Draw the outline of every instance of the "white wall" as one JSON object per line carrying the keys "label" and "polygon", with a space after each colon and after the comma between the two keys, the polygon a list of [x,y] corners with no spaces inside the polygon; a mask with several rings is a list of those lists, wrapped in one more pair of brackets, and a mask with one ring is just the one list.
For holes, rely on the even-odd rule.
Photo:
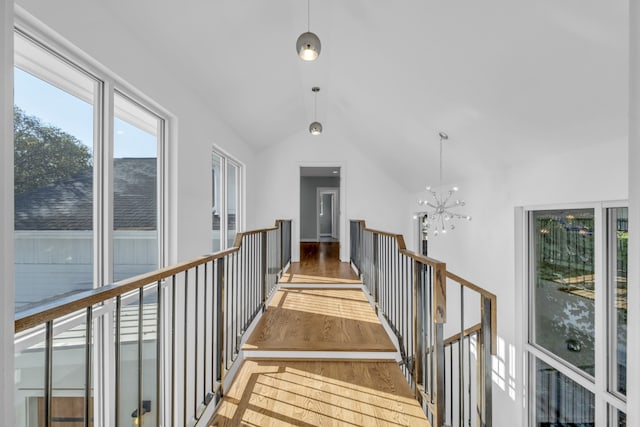
{"label": "white wall", "polygon": [[[170,178],[171,191],[178,198],[169,201],[171,222],[173,226],[171,233],[170,261],[183,260],[210,252],[211,206],[211,150],[214,143],[243,163],[250,162],[253,155],[251,149],[235,132],[219,119],[217,115],[198,94],[184,86],[178,69],[189,64],[176,64],[169,62],[168,57],[159,56],[148,46],[141,45],[135,35],[121,24],[98,2],[88,2],[80,0],[69,0],[64,6],[45,0],[19,0],[17,4],[85,53],[108,68],[142,94],[173,115],[170,132],[173,144],[168,151],[169,162],[174,173]],[[153,46],[160,51],[161,47]]]}
{"label": "white wall", "polygon": [[[0,213],[0,279],[4,285],[13,282],[13,101],[13,0],[0,0]],[[14,337],[14,326],[13,312],[14,291],[13,286],[0,286],[0,412],[3,416],[3,422],[7,425],[14,425],[14,359],[13,341]]]}
{"label": "white wall", "polygon": [[[405,208],[408,192],[389,176],[384,167],[371,160],[366,154],[354,147],[352,143],[343,137],[327,132],[318,137],[314,137],[305,132],[301,132],[278,144],[256,153],[256,162],[248,167],[249,181],[261,184],[251,187],[249,197],[258,209],[249,212],[248,228],[262,227],[272,225],[274,218],[293,219],[292,230],[292,256],[294,261],[299,260],[300,212],[300,166],[341,166],[341,191],[340,198],[342,217],[340,225],[340,242],[348,242],[349,219],[366,219],[368,227],[399,233],[407,234],[410,229]],[[342,261],[348,261],[348,245],[344,244],[340,247]]]}
{"label": "white wall", "polygon": [[[555,153],[543,162],[518,165],[506,171],[488,171],[482,176],[474,176],[473,180],[460,183],[460,195],[467,203],[463,210],[474,218],[470,222],[461,223],[454,232],[430,239],[429,256],[445,261],[449,270],[496,294],[498,303],[498,319],[499,353],[493,364],[501,378],[494,377],[494,426],[523,425],[522,416],[523,369],[522,360],[521,326],[524,319],[517,287],[522,285],[515,272],[515,209],[519,206],[529,206],[546,204],[622,200],[627,199],[627,141],[608,141],[600,145],[569,153]],[[417,194],[414,198],[425,197]]]}

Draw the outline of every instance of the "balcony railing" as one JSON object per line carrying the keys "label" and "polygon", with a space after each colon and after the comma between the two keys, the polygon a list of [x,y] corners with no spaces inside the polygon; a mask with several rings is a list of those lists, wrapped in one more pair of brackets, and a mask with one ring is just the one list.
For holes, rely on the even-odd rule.
{"label": "balcony railing", "polygon": [[[444,263],[407,250],[402,236],[366,228],[364,221],[350,221],[351,262],[358,270],[364,285],[372,297],[379,315],[384,318],[396,337],[401,357],[401,367],[432,425],[488,426],[492,424],[491,357],[496,351],[496,296],[447,271]],[[457,292],[458,298],[446,298]],[[475,307],[468,307],[475,298]],[[445,333],[452,335],[445,339]]]}
{"label": "balcony railing", "polygon": [[17,416],[26,425],[50,425],[62,421],[94,425],[194,425],[209,405],[215,405],[223,395],[226,374],[234,367],[243,336],[276,287],[278,278],[291,260],[291,221],[277,221],[276,227],[237,234],[233,248],[151,273],[61,299],[15,314],[16,352]]}

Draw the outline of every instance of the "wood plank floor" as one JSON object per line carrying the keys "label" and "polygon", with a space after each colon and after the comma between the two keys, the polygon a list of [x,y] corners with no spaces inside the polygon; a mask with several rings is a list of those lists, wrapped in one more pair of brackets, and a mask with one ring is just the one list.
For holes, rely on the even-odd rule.
{"label": "wood plank floor", "polygon": [[392,352],[396,350],[361,289],[299,289],[283,288],[277,292],[252,334],[244,345],[243,350],[351,351],[377,351]]}
{"label": "wood plank floor", "polygon": [[328,283],[349,284],[361,283],[358,277],[353,271],[349,263],[342,263],[339,259],[339,252],[340,246],[339,242],[303,242],[300,246],[300,262],[296,262],[292,263],[290,268],[283,276],[280,280],[281,283],[290,284],[310,283],[313,284],[324,284]]}
{"label": "wood plank floor", "polygon": [[429,425],[409,386],[394,362],[310,361],[284,361],[246,360],[232,386],[224,398],[209,426],[278,426],[289,425],[314,427],[319,426],[425,426]]}
{"label": "wood plank floor", "polygon": [[[278,291],[243,347],[246,355],[259,353],[262,359],[247,359],[243,363],[210,422],[210,426],[403,426],[430,426],[396,362],[391,360],[366,360],[380,357],[380,352],[391,353],[397,351],[361,289],[321,288],[319,284],[361,283],[348,263],[339,263],[339,243],[319,243],[301,245],[301,263],[294,263],[280,281],[288,286]],[[285,351],[301,351],[295,357],[307,351],[322,352],[327,359],[282,359]],[[356,352],[362,360],[340,360],[350,356],[345,351]],[[295,283],[318,284],[318,288],[295,288]]]}

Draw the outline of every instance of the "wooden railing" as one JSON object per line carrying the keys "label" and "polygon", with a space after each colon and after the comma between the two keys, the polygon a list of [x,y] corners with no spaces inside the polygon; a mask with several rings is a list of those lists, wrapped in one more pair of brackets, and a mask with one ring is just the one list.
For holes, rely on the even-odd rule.
{"label": "wooden railing", "polygon": [[[434,426],[455,425],[469,425],[488,426],[492,425],[491,396],[491,356],[496,351],[496,297],[489,292],[447,271],[445,263],[407,250],[403,236],[367,228],[363,220],[352,220],[350,225],[351,261],[359,272],[365,287],[373,298],[377,313],[386,320],[396,337],[401,358],[401,367],[430,421]],[[469,300],[469,291],[480,297],[479,319],[469,327],[470,317],[465,311],[465,301]],[[475,377],[463,364],[471,362],[471,346],[466,342],[472,334],[475,340]],[[447,300],[448,290],[452,285],[460,288],[460,299]],[[447,321],[448,313],[457,313],[458,328],[452,320]],[[443,333],[455,330],[460,331],[445,340]],[[477,417],[472,417],[471,404],[473,400],[476,406]],[[453,360],[453,345],[457,345],[457,362]],[[473,388],[472,399],[464,395]]]}
{"label": "wooden railing", "polygon": [[[15,323],[17,358],[16,369],[21,370],[21,354],[41,361],[41,365],[30,371],[42,376],[33,392],[42,394],[37,406],[38,425],[50,426],[59,419],[54,402],[60,395],[58,383],[66,357],[72,355],[82,361],[81,372],[73,372],[77,383],[82,383],[83,414],[73,420],[84,425],[132,425],[163,425],[194,425],[209,404],[215,405],[224,393],[225,376],[238,355],[243,335],[276,287],[278,278],[291,259],[291,221],[279,220],[273,228],[238,233],[233,247],[227,250],[48,303],[16,314]],[[94,366],[100,366],[99,372],[94,372]]]}

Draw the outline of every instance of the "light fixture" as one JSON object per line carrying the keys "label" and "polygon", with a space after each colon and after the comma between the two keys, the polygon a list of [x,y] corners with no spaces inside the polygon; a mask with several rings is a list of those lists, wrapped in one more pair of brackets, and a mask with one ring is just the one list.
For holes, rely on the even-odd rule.
{"label": "light fixture", "polygon": [[[471,220],[470,216],[452,212],[452,209],[465,206],[465,201],[457,199],[452,201],[452,196],[458,191],[458,187],[453,187],[440,193],[436,192],[430,185],[425,188],[433,197],[433,201],[418,200],[419,205],[428,207],[434,209],[431,211],[427,211],[423,229],[426,234],[438,235],[439,233],[446,234],[448,230],[456,229],[453,220],[459,219]],[[448,135],[443,132],[439,132],[440,140],[439,186],[442,185],[443,168],[442,153],[443,142],[448,140]]]}
{"label": "light fixture", "polygon": [[308,0],[308,25],[307,32],[301,34],[298,38],[296,44],[296,50],[301,59],[305,61],[312,61],[316,60],[320,53],[321,49],[321,44],[320,40],[316,34],[310,32],[310,4]]}
{"label": "light fixture", "polygon": [[318,87],[313,87],[311,92],[314,92],[314,122],[310,123],[309,130],[312,135],[320,135],[322,132],[323,128],[321,123],[317,121],[317,92],[319,92],[320,88]]}

